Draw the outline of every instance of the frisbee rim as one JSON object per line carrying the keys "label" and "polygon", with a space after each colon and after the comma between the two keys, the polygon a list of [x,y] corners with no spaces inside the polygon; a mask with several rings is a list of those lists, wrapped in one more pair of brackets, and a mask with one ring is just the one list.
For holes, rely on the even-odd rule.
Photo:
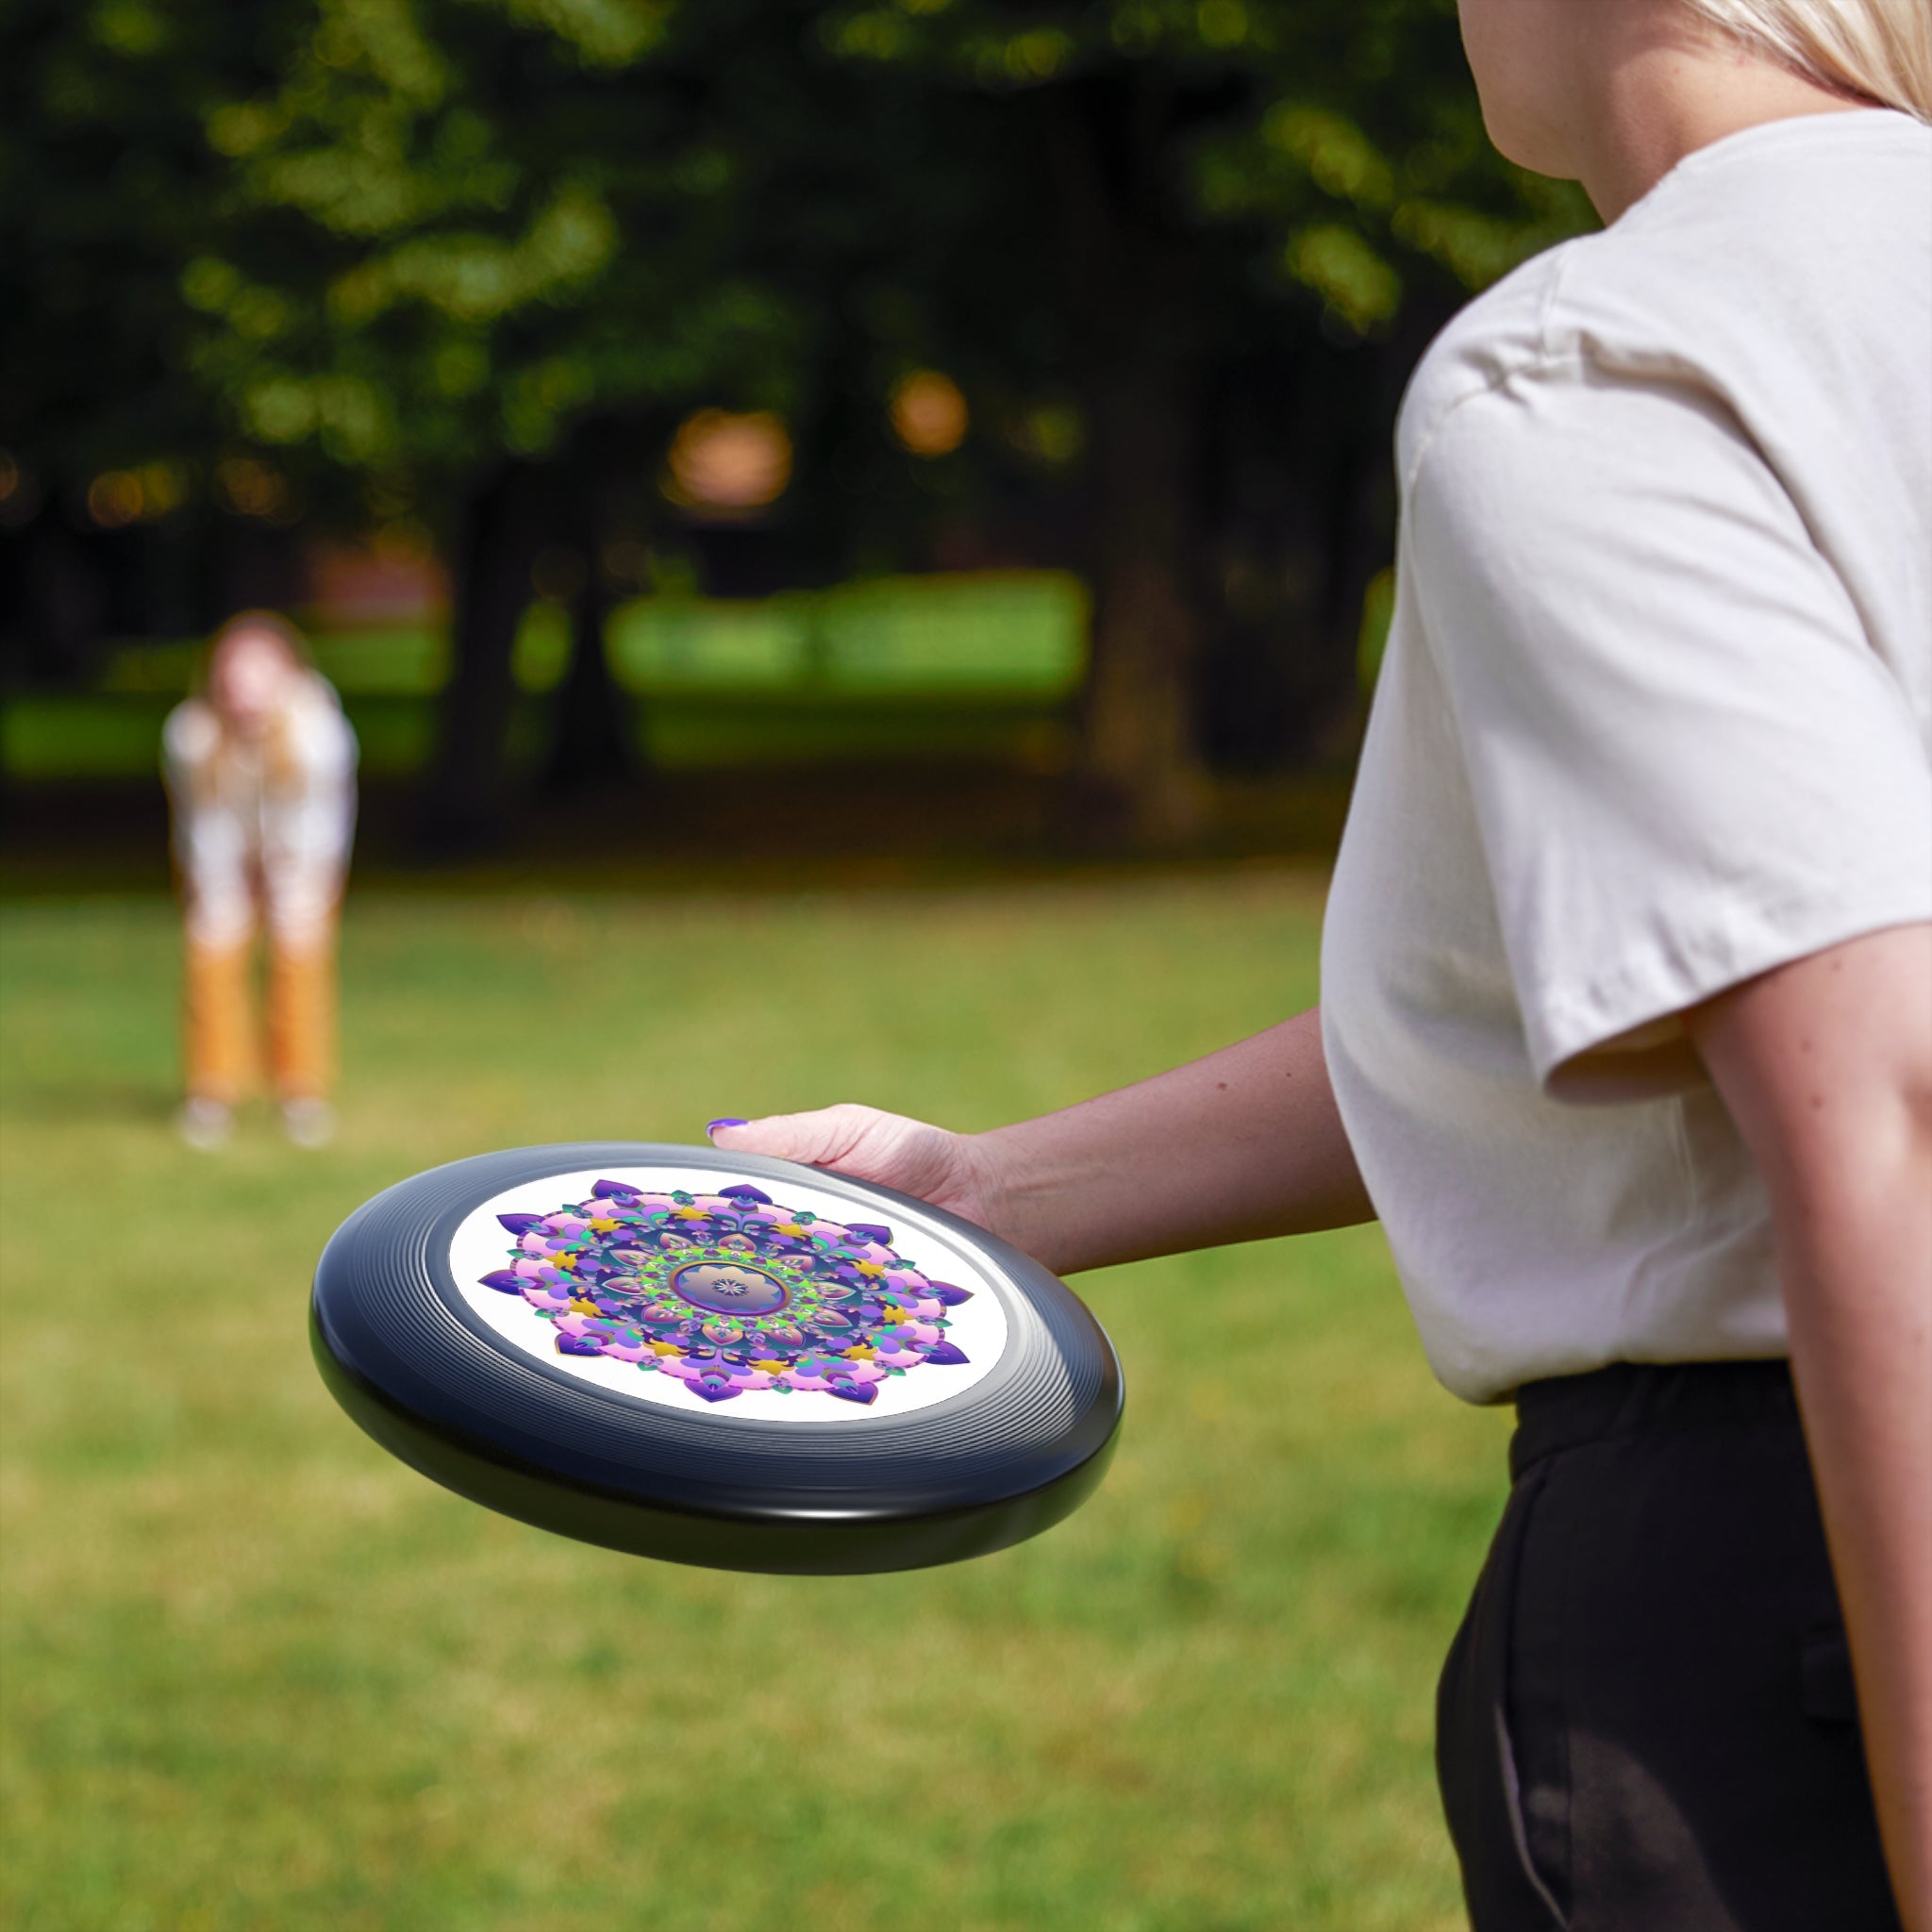
{"label": "frisbee rim", "polygon": [[[561,1142],[502,1150],[429,1168],[372,1197],[343,1222],[320,1257],[309,1303],[310,1345],[325,1383],[344,1412],[391,1455],[454,1492],[551,1532],[661,1559],[776,1574],[849,1573],[924,1567],[1011,1545],[1064,1518],[1099,1486],[1118,1440],[1125,1391],[1118,1356],[1096,1317],[1064,1283],[999,1238],[941,1208],[840,1171],[705,1148],[638,1142]],[[450,1261],[454,1230],[500,1192],[550,1176],[652,1168],[709,1168],[736,1179],[805,1186],[897,1215],[964,1249],[1007,1315],[1007,1339],[992,1369],[969,1388],[906,1413],[829,1417],[797,1428],[782,1416],[671,1409],[583,1378],[505,1339],[464,1296]]]}
{"label": "frisbee rim", "polygon": [[[884,1574],[937,1566],[1013,1546],[1065,1520],[1099,1488],[1119,1445],[1123,1414],[1117,1407],[1099,1446],[1046,1482],[982,1503],[894,1513],[795,1509],[770,1514],[710,1509],[681,1500],[645,1499],[528,1462],[465,1430],[432,1428],[330,1351],[312,1310],[309,1340],[319,1373],[336,1402],[370,1439],[411,1470],[460,1497],[534,1528],[616,1551],[691,1566],[774,1574]],[[588,1506],[601,1534],[579,1523],[565,1528],[504,1495],[503,1481]],[[482,1481],[452,1481],[451,1460]],[[369,1426],[372,1412],[390,1425],[381,1432]],[[686,1530],[686,1538],[660,1533],[675,1524]]]}

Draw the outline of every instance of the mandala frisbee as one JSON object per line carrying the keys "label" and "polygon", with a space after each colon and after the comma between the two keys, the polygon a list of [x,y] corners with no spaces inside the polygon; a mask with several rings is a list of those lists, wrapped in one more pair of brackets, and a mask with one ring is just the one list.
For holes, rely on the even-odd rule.
{"label": "mandala frisbee", "polygon": [[951,1560],[1018,1542],[1063,1517],[1099,1484],[1122,1410],[1119,1365],[1102,1330],[1065,1285],[988,1233],[927,1205],[833,1173],[707,1149],[598,1143],[488,1155],[416,1176],[369,1202],[333,1238],[317,1269],[310,1332],[323,1377],[348,1413],[384,1446],[449,1489],[540,1526],[638,1554],[731,1568],[803,1573],[888,1570]]}
{"label": "mandala frisbee", "polygon": [[480,1277],[484,1286],[527,1302],[535,1319],[552,1326],[559,1355],[608,1358],[674,1378],[710,1405],[770,1390],[873,1405],[886,1381],[923,1367],[970,1367],[970,1359],[947,1335],[947,1310],[972,1299],[972,1290],[929,1278],[890,1246],[891,1227],[785,1207],[751,1182],[723,1183],[710,1192],[651,1192],[634,1183],[599,1177],[586,1201],[562,1204],[552,1213],[510,1212],[494,1217],[515,1241],[506,1265]]}

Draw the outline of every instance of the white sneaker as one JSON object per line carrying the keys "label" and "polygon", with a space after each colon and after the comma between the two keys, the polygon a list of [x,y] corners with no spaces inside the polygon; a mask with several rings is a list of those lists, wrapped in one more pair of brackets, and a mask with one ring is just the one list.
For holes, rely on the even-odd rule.
{"label": "white sneaker", "polygon": [[206,1096],[190,1096],[175,1112],[175,1123],[177,1135],[190,1147],[202,1152],[216,1151],[228,1141],[233,1125],[233,1111],[226,1104]]}
{"label": "white sneaker", "polygon": [[313,1150],[326,1146],[334,1139],[337,1124],[335,1108],[321,1097],[307,1096],[288,1100],[281,1105],[281,1118],[286,1138],[297,1147]]}

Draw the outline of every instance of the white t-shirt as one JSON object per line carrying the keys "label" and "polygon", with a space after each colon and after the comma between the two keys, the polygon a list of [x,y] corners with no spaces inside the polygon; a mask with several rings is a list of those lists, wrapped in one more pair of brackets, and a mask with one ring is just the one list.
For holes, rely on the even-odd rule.
{"label": "white t-shirt", "polygon": [[1397,439],[1403,499],[1395,614],[1327,913],[1323,965],[1324,1043],[1341,1113],[1438,1375],[1472,1401],[1611,1362],[1778,1357],[1787,1347],[1764,1194],[1750,1158],[1680,1028],[1683,1008],[1759,973],[1866,932],[1932,918],[1932,130],[1903,114],[1872,109],[1754,126],[1692,154],[1609,228],[1541,255],[1467,308],[1430,348],[1405,398]]}

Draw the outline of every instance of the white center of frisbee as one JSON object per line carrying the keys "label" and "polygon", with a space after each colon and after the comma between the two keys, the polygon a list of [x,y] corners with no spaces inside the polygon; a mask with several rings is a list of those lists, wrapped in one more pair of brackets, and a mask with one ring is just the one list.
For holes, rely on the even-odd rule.
{"label": "white center of frisbee", "polygon": [[919,1213],[814,1185],[754,1180],[725,1168],[670,1165],[563,1172],[505,1190],[467,1214],[452,1240],[448,1264],[464,1304],[507,1345],[594,1386],[662,1407],[808,1425],[916,1412],[972,1389],[992,1370],[1008,1344],[1007,1282],[994,1262]]}

